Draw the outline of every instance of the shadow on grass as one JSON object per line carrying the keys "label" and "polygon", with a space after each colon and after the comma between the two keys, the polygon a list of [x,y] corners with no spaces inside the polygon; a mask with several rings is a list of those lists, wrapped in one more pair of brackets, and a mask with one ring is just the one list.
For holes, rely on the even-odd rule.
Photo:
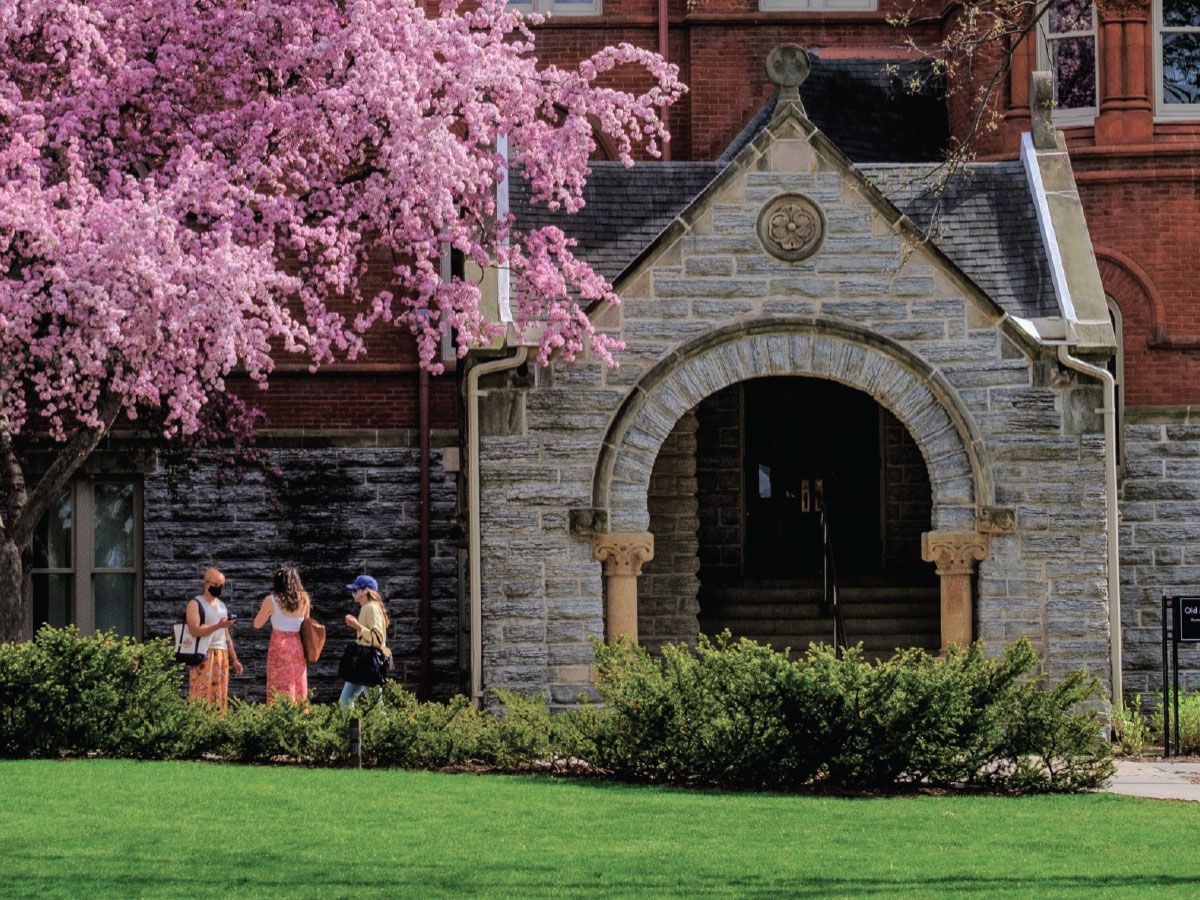
{"label": "shadow on grass", "polygon": [[[279,897],[316,895],[325,898],[364,896],[415,897],[519,897],[523,900],[590,900],[614,896],[667,898],[740,897],[754,898],[867,897],[877,896],[934,898],[969,895],[998,896],[1017,894],[1044,897],[1095,897],[1098,890],[1128,892],[1128,896],[1145,896],[1155,889],[1182,889],[1188,897],[1197,884],[1196,877],[1161,875],[955,875],[920,877],[788,877],[776,879],[760,876],[688,881],[675,873],[656,877],[648,871],[637,877],[615,872],[596,871],[591,879],[572,872],[568,877],[551,865],[528,867],[471,866],[469,872],[434,865],[401,863],[386,876],[358,871],[316,872],[298,869],[287,880],[252,874],[214,879],[211,871],[204,875],[205,893]],[[188,885],[198,884],[187,871],[174,868],[173,874],[128,872],[105,874],[95,871],[72,878],[45,874],[19,876],[8,883],[5,896],[135,896],[191,896]]]}

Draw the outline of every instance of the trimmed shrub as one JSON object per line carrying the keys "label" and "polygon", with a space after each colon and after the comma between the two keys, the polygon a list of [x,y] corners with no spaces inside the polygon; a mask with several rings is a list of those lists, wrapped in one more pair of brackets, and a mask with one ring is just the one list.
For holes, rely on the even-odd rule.
{"label": "trimmed shrub", "polygon": [[1006,728],[1003,744],[997,756],[1007,762],[1004,785],[1020,792],[1072,792],[1099,788],[1110,777],[1114,769],[1111,746],[1096,739],[1101,725],[1096,710],[1073,711],[1098,695],[1099,680],[1079,670],[1048,691],[1037,680],[1018,685],[1003,698]]}
{"label": "trimmed shrub", "polygon": [[[232,699],[227,712],[207,704],[188,704],[180,694],[182,672],[167,641],[140,643],[106,634],[82,638],[75,629],[42,629],[30,643],[0,645],[0,754],[8,756],[115,756],[180,759],[205,757],[250,763],[344,764],[348,760],[350,719],[361,718],[362,760],[369,765],[435,768],[474,765],[510,770],[583,767],[639,780],[743,788],[793,788],[814,782],[840,788],[887,789],[904,784],[979,786],[1025,792],[1075,791],[1099,786],[1112,771],[1111,751],[1099,738],[1098,714],[1085,708],[1098,689],[1097,680],[1078,672],[1051,689],[1026,678],[1037,666],[1030,643],[1019,641],[998,658],[985,658],[981,644],[936,658],[916,649],[884,662],[868,663],[858,647],[840,653],[818,646],[796,660],[747,640],[700,638],[697,647],[667,646],[658,660],[628,641],[595,647],[605,705],[551,715],[543,697],[498,692],[504,715],[476,709],[461,695],[445,703],[423,703],[394,683],[367,694],[349,711],[335,704],[248,704]],[[1182,706],[1200,711],[1200,694]]]}
{"label": "trimmed shrub", "polygon": [[1027,640],[1013,645],[998,659],[984,658],[982,643],[937,659],[919,650],[904,651],[886,662],[867,663],[858,647],[840,653],[820,645],[796,660],[744,639],[735,642],[727,634],[711,642],[702,636],[695,650],[669,645],[658,661],[628,642],[596,646],[602,692],[610,714],[597,720],[595,762],[625,777],[730,787],[787,788],[817,780],[834,787],[882,789],[907,782],[934,786],[977,785],[1024,791],[1080,790],[1100,784],[1111,774],[1111,752],[1099,738],[1099,723],[1095,711],[1074,711],[1097,692],[1097,681],[1079,672],[1050,691],[1022,679],[1036,668],[1037,659]]}
{"label": "trimmed shrub", "polygon": [[0,755],[11,757],[65,757],[94,753],[142,758],[160,756],[164,747],[177,749],[189,740],[179,734],[183,723],[190,718],[179,690],[179,667],[174,663],[172,645],[163,639],[139,643],[130,638],[119,639],[109,632],[82,638],[73,625],[63,629],[41,628],[31,642],[0,644]]}

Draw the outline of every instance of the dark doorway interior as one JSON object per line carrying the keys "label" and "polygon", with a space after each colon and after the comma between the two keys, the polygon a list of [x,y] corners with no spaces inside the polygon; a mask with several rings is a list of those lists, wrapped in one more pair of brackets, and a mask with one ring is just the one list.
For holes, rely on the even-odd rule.
{"label": "dark doorway interior", "polygon": [[822,538],[818,519],[823,506],[830,523],[831,541],[840,567],[861,576],[881,573],[880,429],[878,404],[866,394],[833,382],[804,378],[764,378],[744,384],[745,570],[765,578],[819,577],[822,564]]}
{"label": "dark doorway interior", "polygon": [[831,641],[832,623],[822,612],[822,544],[819,512],[823,503],[828,517],[849,644],[862,641],[868,652],[883,656],[898,647],[918,646],[936,650],[940,643],[937,582],[931,565],[919,559],[920,534],[931,527],[932,499],[927,467],[911,435],[896,418],[865,393],[830,381],[803,377],[776,377],[745,381],[708,398],[696,408],[696,448],[700,629],[710,635],[724,630],[777,646],[802,650],[812,641]]}

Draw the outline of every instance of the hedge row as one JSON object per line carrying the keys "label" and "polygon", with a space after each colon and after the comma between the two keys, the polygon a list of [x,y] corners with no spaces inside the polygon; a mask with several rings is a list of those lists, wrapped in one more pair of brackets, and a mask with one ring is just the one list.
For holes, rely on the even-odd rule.
{"label": "hedge row", "polygon": [[1025,792],[1070,791],[1096,787],[1110,775],[1113,763],[1095,712],[1080,707],[1096,696],[1097,682],[1080,672],[1049,690],[1030,676],[1038,663],[1028,642],[1015,643],[999,659],[986,659],[980,645],[938,659],[914,649],[884,663],[868,663],[858,649],[839,654],[819,646],[797,660],[748,641],[701,639],[695,650],[673,645],[659,659],[628,643],[595,646],[604,704],[551,715],[542,699],[501,692],[502,716],[474,709],[462,696],[444,703],[423,703],[392,683],[349,713],[336,705],[244,704],[234,700],[225,714],[204,704],[190,705],[180,696],[180,670],[166,641],[140,643],[107,635],[83,638],[73,629],[42,629],[31,643],[0,645],[0,756],[13,757],[105,756],[168,759],[213,758],[246,762],[288,761],[314,765],[346,764],[351,715],[362,721],[362,760],[367,765],[421,768],[480,765],[508,771],[551,768],[607,774],[644,781],[746,788],[793,788],[814,783],[840,788],[886,789],[912,783]]}

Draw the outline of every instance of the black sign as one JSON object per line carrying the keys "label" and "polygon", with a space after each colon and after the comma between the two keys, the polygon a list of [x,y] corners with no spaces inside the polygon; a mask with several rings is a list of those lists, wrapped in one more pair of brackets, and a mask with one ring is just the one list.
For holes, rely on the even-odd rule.
{"label": "black sign", "polygon": [[1175,598],[1176,618],[1175,640],[1179,642],[1195,642],[1200,641],[1200,596],[1180,596]]}

